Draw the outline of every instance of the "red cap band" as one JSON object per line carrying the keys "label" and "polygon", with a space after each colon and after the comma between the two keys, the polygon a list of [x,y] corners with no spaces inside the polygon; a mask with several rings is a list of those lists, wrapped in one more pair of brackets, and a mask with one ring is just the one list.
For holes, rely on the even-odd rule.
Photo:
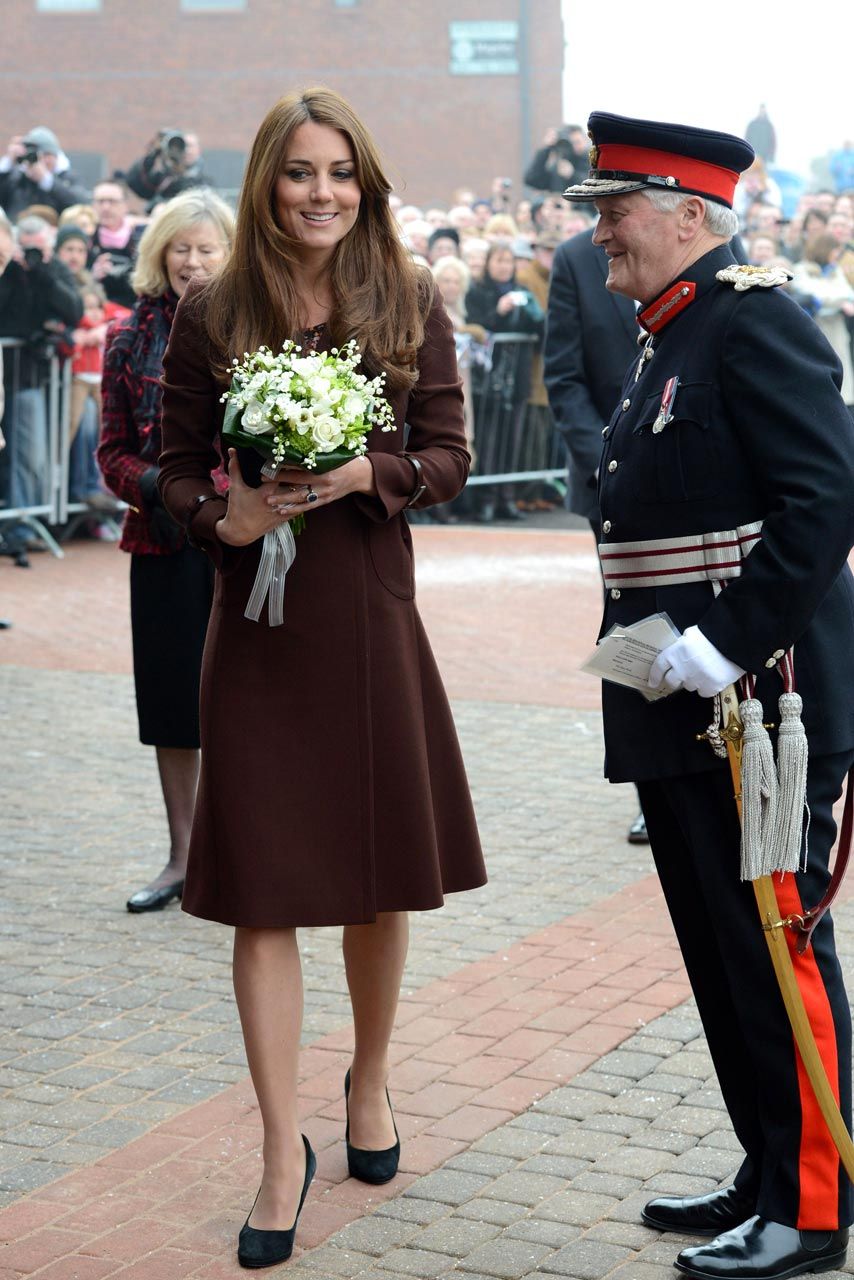
{"label": "red cap band", "polygon": [[598,147],[597,171],[620,171],[665,177],[672,176],[678,180],[680,188],[705,194],[731,207],[735,189],[739,176],[737,172],[689,157],[662,151],[621,144],[600,143]]}

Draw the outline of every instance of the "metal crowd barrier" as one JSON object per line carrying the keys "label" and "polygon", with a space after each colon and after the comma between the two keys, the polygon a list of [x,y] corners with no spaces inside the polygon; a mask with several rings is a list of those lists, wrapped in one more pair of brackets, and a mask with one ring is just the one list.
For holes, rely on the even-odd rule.
{"label": "metal crowd barrier", "polygon": [[[89,519],[93,514],[91,507],[70,497],[72,483],[70,425],[71,362],[60,357],[48,344],[41,347],[15,339],[1,338],[6,408],[0,421],[7,446],[0,453],[0,537],[12,527],[23,526],[58,558],[65,557],[60,542],[51,529],[63,528],[60,538],[74,531],[76,517]],[[78,437],[78,449],[86,447],[85,439]],[[110,519],[100,512],[101,520]]]}
{"label": "metal crowd barrier", "polygon": [[486,345],[471,342],[465,355],[471,392],[474,430],[474,462],[467,486],[506,484],[545,481],[563,497],[566,491],[568,462],[564,441],[555,428],[547,406],[530,406],[531,371],[539,340],[534,334],[512,333],[493,333]]}
{"label": "metal crowd barrier", "polygon": [[70,365],[47,347],[40,349],[16,339],[2,338],[5,402],[2,426],[7,446],[0,455],[0,534],[4,524],[24,525],[48,546],[54,555],[61,558],[64,553],[47,526],[63,524],[68,518],[68,469],[69,435],[68,428],[71,373]]}

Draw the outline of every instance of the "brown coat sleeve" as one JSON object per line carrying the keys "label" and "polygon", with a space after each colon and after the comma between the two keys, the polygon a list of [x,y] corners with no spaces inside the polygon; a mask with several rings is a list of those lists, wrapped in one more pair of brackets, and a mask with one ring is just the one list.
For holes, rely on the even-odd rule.
{"label": "brown coat sleeve", "polygon": [[[191,286],[177,307],[164,360],[162,416],[162,448],[158,483],[164,504],[178,523],[187,528],[192,541],[208,553],[218,568],[225,569],[227,561],[239,559],[243,549],[226,546],[216,537],[215,526],[227,510],[227,498],[217,494],[210,474],[221,462],[216,442],[224,411],[220,398],[222,391],[212,372],[210,348],[203,326],[203,309],[195,295],[198,290]],[[211,499],[195,509],[194,500],[201,495]]]}
{"label": "brown coat sleeve", "polygon": [[[394,452],[371,448],[367,455],[373,467],[377,491],[374,497],[356,496],[360,509],[374,521],[385,521],[400,513],[407,505],[416,483],[414,470],[403,451],[416,455],[422,467],[421,482],[427,486],[425,492],[414,505],[419,508],[449,501],[460,493],[467,480],[471,460],[466,445],[462,383],[458,373],[452,325],[436,292],[427,318],[424,342],[420,352],[418,381],[409,394],[392,398],[398,430],[394,433],[380,436],[378,441]],[[404,423],[408,424],[409,432],[404,446]]]}

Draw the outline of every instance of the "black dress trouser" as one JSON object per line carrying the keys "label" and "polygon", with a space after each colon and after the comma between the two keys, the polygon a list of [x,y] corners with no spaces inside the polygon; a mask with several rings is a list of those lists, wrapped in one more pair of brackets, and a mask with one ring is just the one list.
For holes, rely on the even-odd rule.
{"label": "black dress trouser", "polygon": [[[746,1155],[735,1182],[756,1195],[757,1213],[768,1220],[803,1229],[835,1229],[852,1223],[852,1189],[816,1104],[796,1048],[761,927],[752,886],[739,880],[739,826],[728,765],[716,771],[637,784],[655,862],[701,1017],[727,1110]],[[832,1086],[838,1086],[841,1112],[851,1131],[851,1020],[829,914],[814,931],[812,944],[803,958],[793,955],[797,978]],[[829,879],[828,862],[837,831],[832,813],[854,753],[810,758],[808,787],[809,817],[807,869],[775,880],[783,914],[819,903]]]}

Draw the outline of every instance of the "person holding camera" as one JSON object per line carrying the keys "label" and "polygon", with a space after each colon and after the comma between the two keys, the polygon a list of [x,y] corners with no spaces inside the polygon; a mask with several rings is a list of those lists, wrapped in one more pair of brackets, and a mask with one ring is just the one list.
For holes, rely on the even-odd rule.
{"label": "person holding camera", "polygon": [[0,205],[13,223],[22,211],[34,205],[47,205],[60,214],[66,207],[88,200],[88,192],[72,172],[68,158],[63,151],[54,132],[44,126],[35,126],[24,136],[14,135],[9,142],[5,156],[0,157]]}
{"label": "person holding camera", "polygon": [[93,277],[103,289],[109,302],[131,309],[136,305],[137,298],[131,283],[131,277],[137,258],[139,243],[145,230],[145,224],[134,220],[129,214],[126,188],[120,180],[112,179],[96,184],[92,199],[98,220],[91,241],[88,265]]}
{"label": "person holding camera", "polygon": [[133,164],[126,174],[126,182],[131,191],[147,202],[147,211],[180,193],[193,187],[214,185],[212,178],[203,171],[198,135],[163,127],[153,138],[144,157]]}
{"label": "person holding camera", "polygon": [[569,125],[558,129],[550,128],[546,133],[543,146],[535,153],[524,175],[524,182],[536,190],[547,192],[562,192],[568,184],[582,182],[587,175],[589,168],[587,136],[579,125]]}
{"label": "person holding camera", "polygon": [[[16,228],[17,243],[14,258],[0,280],[0,336],[21,339],[26,343],[9,365],[15,376],[4,422],[8,445],[8,480],[3,490],[9,507],[35,507],[43,501],[48,477],[46,384],[49,360],[82,317],[83,308],[73,276],[53,255],[56,232],[44,219],[34,216],[23,219]],[[20,567],[29,567],[26,551],[27,526],[20,525],[4,531],[5,549]]]}

